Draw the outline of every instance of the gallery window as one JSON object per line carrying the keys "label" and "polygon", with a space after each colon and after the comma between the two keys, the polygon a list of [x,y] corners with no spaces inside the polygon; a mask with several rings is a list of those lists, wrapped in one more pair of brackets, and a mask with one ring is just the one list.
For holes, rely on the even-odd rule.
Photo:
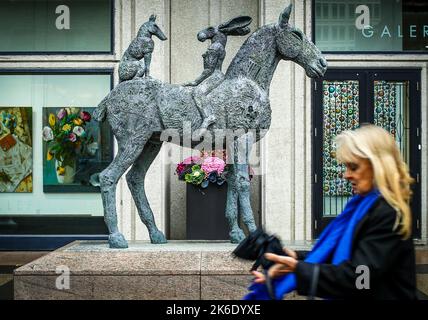
{"label": "gallery window", "polygon": [[339,1],[335,0],[313,0],[314,33],[315,43],[323,52],[405,52],[428,53],[428,2],[424,0],[356,0]]}
{"label": "gallery window", "polygon": [[106,234],[103,218],[103,209],[97,176],[113,159],[113,138],[107,123],[95,121],[92,116],[97,105],[112,89],[112,70],[102,70],[60,70],[32,71],[0,70],[0,235],[35,235]]}
{"label": "gallery window", "polygon": [[27,1],[1,0],[0,5],[0,54],[68,53],[113,53],[113,0],[49,0]]}

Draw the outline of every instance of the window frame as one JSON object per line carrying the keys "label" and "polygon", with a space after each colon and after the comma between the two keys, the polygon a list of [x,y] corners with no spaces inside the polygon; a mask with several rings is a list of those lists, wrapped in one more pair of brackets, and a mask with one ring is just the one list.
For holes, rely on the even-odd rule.
{"label": "window frame", "polygon": [[[373,105],[373,98],[370,92],[373,92],[373,81],[377,79],[382,80],[409,80],[409,102],[412,106],[416,106],[416,109],[411,109],[410,122],[412,139],[409,146],[412,156],[409,163],[408,163],[411,175],[415,178],[422,175],[422,153],[418,147],[422,142],[422,135],[418,133],[422,128],[422,104],[421,97],[422,93],[418,88],[418,83],[421,84],[421,76],[422,70],[420,67],[398,68],[384,68],[380,67],[372,68],[357,68],[335,67],[330,69],[324,77],[311,81],[312,126],[312,157],[313,161],[311,170],[313,179],[311,184],[312,194],[312,239],[317,239],[324,228],[335,218],[331,217],[323,217],[322,206],[322,163],[316,159],[322,159],[319,146],[322,142],[323,136],[322,125],[323,121],[322,116],[322,84],[323,80],[333,78],[336,80],[358,80],[360,83],[360,101],[359,105],[365,105],[366,107],[360,108],[360,123],[368,121],[372,123],[373,119],[372,115]],[[411,208],[413,216],[413,239],[422,239],[422,226],[420,222],[417,226],[417,220],[422,221],[422,178],[420,177],[412,186],[413,196]]]}
{"label": "window frame", "polygon": [[51,56],[60,55],[70,55],[74,56],[79,55],[102,55],[106,54],[110,55],[114,55],[115,49],[115,0],[109,0],[111,8],[110,17],[111,21],[110,36],[110,51],[27,51],[0,51],[0,56],[28,56],[47,55]]}
{"label": "window frame", "polygon": [[[108,240],[108,231],[103,216],[73,215],[56,216],[38,215],[6,215],[0,215],[0,229],[9,223],[13,224],[15,220],[20,221],[25,225],[21,229],[18,224],[17,230],[13,232],[0,234],[0,251],[47,251],[54,250],[76,240]],[[31,68],[0,68],[0,75],[4,75],[13,74],[13,75],[44,74],[62,75],[67,74],[97,74],[110,75],[110,91],[114,86],[114,68],[95,68],[91,69],[83,68],[68,69],[64,68],[45,68],[41,69]],[[82,233],[71,232],[67,232],[67,228],[72,220],[74,232],[77,226],[82,226]],[[35,231],[29,233],[27,228],[30,219]],[[111,149],[112,157],[114,156],[114,142]],[[113,133],[111,132],[112,141],[113,142]]]}
{"label": "window frame", "polygon": [[[351,55],[391,55],[389,54],[398,55],[415,55],[428,56],[428,49],[425,51],[413,51],[415,50],[409,51],[330,51],[326,50],[322,51],[324,55],[325,54]],[[312,15],[311,24],[311,40],[316,46],[316,14],[315,10],[316,0],[311,0],[311,17]]]}

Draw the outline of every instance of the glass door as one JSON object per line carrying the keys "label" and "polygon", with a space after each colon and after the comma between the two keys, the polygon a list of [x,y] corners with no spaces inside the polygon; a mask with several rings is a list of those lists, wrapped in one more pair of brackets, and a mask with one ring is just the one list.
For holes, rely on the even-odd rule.
{"label": "glass door", "polygon": [[410,167],[412,175],[416,181],[414,188],[414,197],[412,203],[412,209],[414,216],[414,237],[420,237],[420,189],[419,185],[420,177],[420,116],[419,71],[348,70],[329,70],[324,78],[314,82],[314,96],[315,100],[314,121],[314,173],[313,190],[314,234],[316,238],[329,222],[342,211],[346,203],[352,195],[351,185],[343,178],[345,167],[337,163],[335,156],[334,138],[344,130],[356,128],[362,123],[373,123],[384,128],[394,136],[406,162]]}
{"label": "glass door", "polygon": [[340,132],[358,127],[359,123],[359,90],[360,86],[358,80],[325,80],[323,83],[323,122],[322,131],[323,143],[322,164],[323,168],[322,175],[323,211],[324,216],[329,217],[333,217],[340,213],[351,194],[351,185],[343,177],[345,166],[337,163],[335,156],[334,145],[334,139]]}

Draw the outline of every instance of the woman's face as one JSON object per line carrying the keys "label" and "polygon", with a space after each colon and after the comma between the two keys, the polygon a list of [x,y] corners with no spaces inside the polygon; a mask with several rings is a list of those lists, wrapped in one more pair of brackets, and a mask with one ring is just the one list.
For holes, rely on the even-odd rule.
{"label": "woman's face", "polygon": [[373,189],[374,185],[373,183],[374,177],[373,169],[371,164],[368,159],[361,158],[357,158],[355,162],[351,162],[345,163],[346,169],[345,173],[344,178],[350,181],[351,183],[354,194],[358,194],[363,195],[369,192]]}

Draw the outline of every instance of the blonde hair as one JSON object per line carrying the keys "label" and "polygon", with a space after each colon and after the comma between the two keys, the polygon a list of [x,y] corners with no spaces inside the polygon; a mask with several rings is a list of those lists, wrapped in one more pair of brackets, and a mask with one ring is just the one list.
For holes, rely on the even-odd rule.
{"label": "blonde hair", "polygon": [[408,167],[403,160],[393,136],[380,127],[373,125],[364,125],[359,128],[354,130],[345,131],[338,135],[335,140],[337,147],[336,156],[339,161],[343,163],[355,162],[357,157],[367,159],[371,162],[374,174],[374,183],[376,187],[380,192],[385,200],[397,211],[397,219],[393,229],[395,230],[400,226],[398,232],[405,240],[411,236],[412,226],[412,220],[411,211],[409,204],[412,193],[410,186],[414,179],[410,176]]}

